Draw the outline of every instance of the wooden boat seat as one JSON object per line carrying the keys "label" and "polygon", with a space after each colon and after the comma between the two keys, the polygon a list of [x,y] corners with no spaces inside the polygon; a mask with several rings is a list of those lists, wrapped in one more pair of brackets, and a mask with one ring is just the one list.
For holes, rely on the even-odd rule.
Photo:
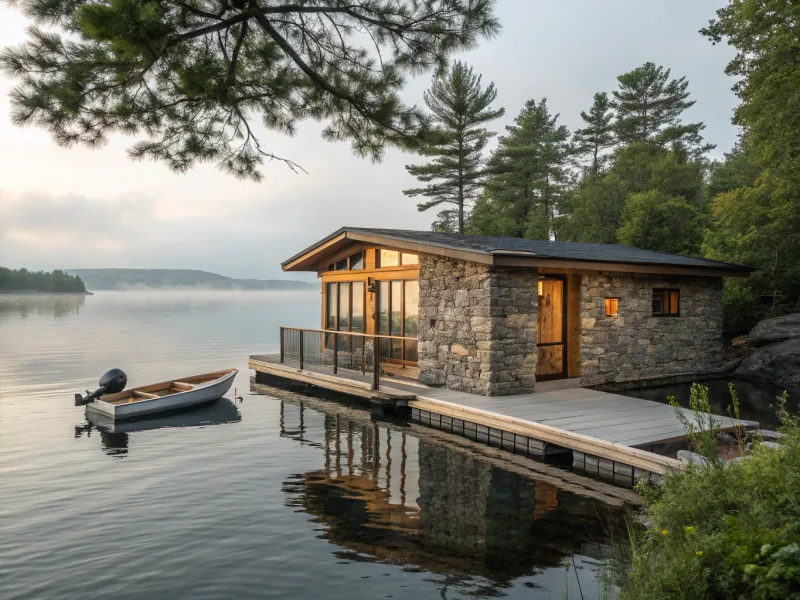
{"label": "wooden boat seat", "polygon": [[195,386],[191,384],[178,381],[174,382],[173,382],[171,387],[176,388],[182,391],[188,391],[193,390]]}

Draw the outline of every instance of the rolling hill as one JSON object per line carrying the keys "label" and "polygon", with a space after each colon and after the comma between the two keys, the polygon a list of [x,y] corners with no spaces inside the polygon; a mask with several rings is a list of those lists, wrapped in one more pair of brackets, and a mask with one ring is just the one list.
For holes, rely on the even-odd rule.
{"label": "rolling hill", "polygon": [[89,291],[114,290],[160,289],[198,289],[221,290],[291,290],[298,291],[319,289],[316,283],[294,280],[282,280],[236,279],[217,274],[199,270],[181,269],[123,269],[109,268],[107,269],[65,269],[68,273],[79,276]]}

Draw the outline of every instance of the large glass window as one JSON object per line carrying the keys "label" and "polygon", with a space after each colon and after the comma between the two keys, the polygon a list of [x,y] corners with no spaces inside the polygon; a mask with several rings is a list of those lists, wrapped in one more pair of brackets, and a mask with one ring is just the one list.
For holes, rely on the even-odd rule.
{"label": "large glass window", "polygon": [[325,328],[331,330],[336,329],[336,320],[337,312],[336,308],[337,302],[337,283],[328,283],[326,287],[326,321]]}
{"label": "large glass window", "polygon": [[[393,281],[379,281],[377,287],[377,333],[400,337],[416,337],[418,333],[419,293],[419,285],[417,280],[397,280]],[[404,361],[417,363],[417,340],[382,339],[380,343],[380,353],[382,358],[394,363]]]}
{"label": "large glass window", "polygon": [[[419,332],[419,282],[416,280],[406,280],[404,283],[405,287],[404,294],[404,336],[409,337],[417,337]],[[405,340],[405,353],[404,360],[412,362],[417,362],[418,358],[417,347],[417,341]]]}
{"label": "large glass window", "polygon": [[364,282],[352,282],[351,315],[350,322],[351,326],[351,331],[364,333]]}
{"label": "large glass window", "polygon": [[350,284],[343,282],[339,284],[338,295],[338,318],[337,329],[341,331],[349,331],[350,325],[350,321],[349,317],[350,313]]}
{"label": "large glass window", "polygon": [[[391,281],[391,326],[390,335],[402,336],[402,326],[403,304],[402,291],[403,293],[403,281]],[[392,359],[402,359],[402,345],[401,340],[392,340],[391,355]]]}

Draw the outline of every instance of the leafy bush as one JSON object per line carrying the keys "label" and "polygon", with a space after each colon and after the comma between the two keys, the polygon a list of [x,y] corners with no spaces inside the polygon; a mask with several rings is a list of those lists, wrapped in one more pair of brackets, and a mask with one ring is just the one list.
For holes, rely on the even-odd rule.
{"label": "leafy bush", "polygon": [[679,598],[704,599],[724,598],[773,599],[800,598],[800,423],[783,412],[784,434],[777,450],[757,443],[747,458],[721,468],[712,463],[688,465],[685,471],[665,477],[662,485],[642,488],[648,500],[643,520],[649,525],[631,533],[629,562],[621,577],[621,598],[654,600]]}

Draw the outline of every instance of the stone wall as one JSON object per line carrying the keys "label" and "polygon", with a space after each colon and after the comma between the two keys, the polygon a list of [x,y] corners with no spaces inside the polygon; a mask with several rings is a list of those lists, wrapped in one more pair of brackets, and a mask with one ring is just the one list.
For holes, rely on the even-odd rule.
{"label": "stone wall", "polygon": [[[661,277],[646,275],[621,275],[602,274],[595,276],[583,276],[581,290],[581,381],[584,386],[673,374],[708,372],[722,363],[722,319],[721,306],[722,278],[698,277]],[[680,290],[680,317],[652,317],[652,293],[654,288],[674,288]],[[619,298],[618,317],[606,317],[604,300],[608,297]]]}
{"label": "stone wall", "polygon": [[423,255],[420,259],[420,298],[419,357],[420,381],[429,385],[441,385],[450,389],[485,395],[499,395],[533,391],[537,356],[536,337],[538,299],[536,270],[488,266],[444,257]]}

